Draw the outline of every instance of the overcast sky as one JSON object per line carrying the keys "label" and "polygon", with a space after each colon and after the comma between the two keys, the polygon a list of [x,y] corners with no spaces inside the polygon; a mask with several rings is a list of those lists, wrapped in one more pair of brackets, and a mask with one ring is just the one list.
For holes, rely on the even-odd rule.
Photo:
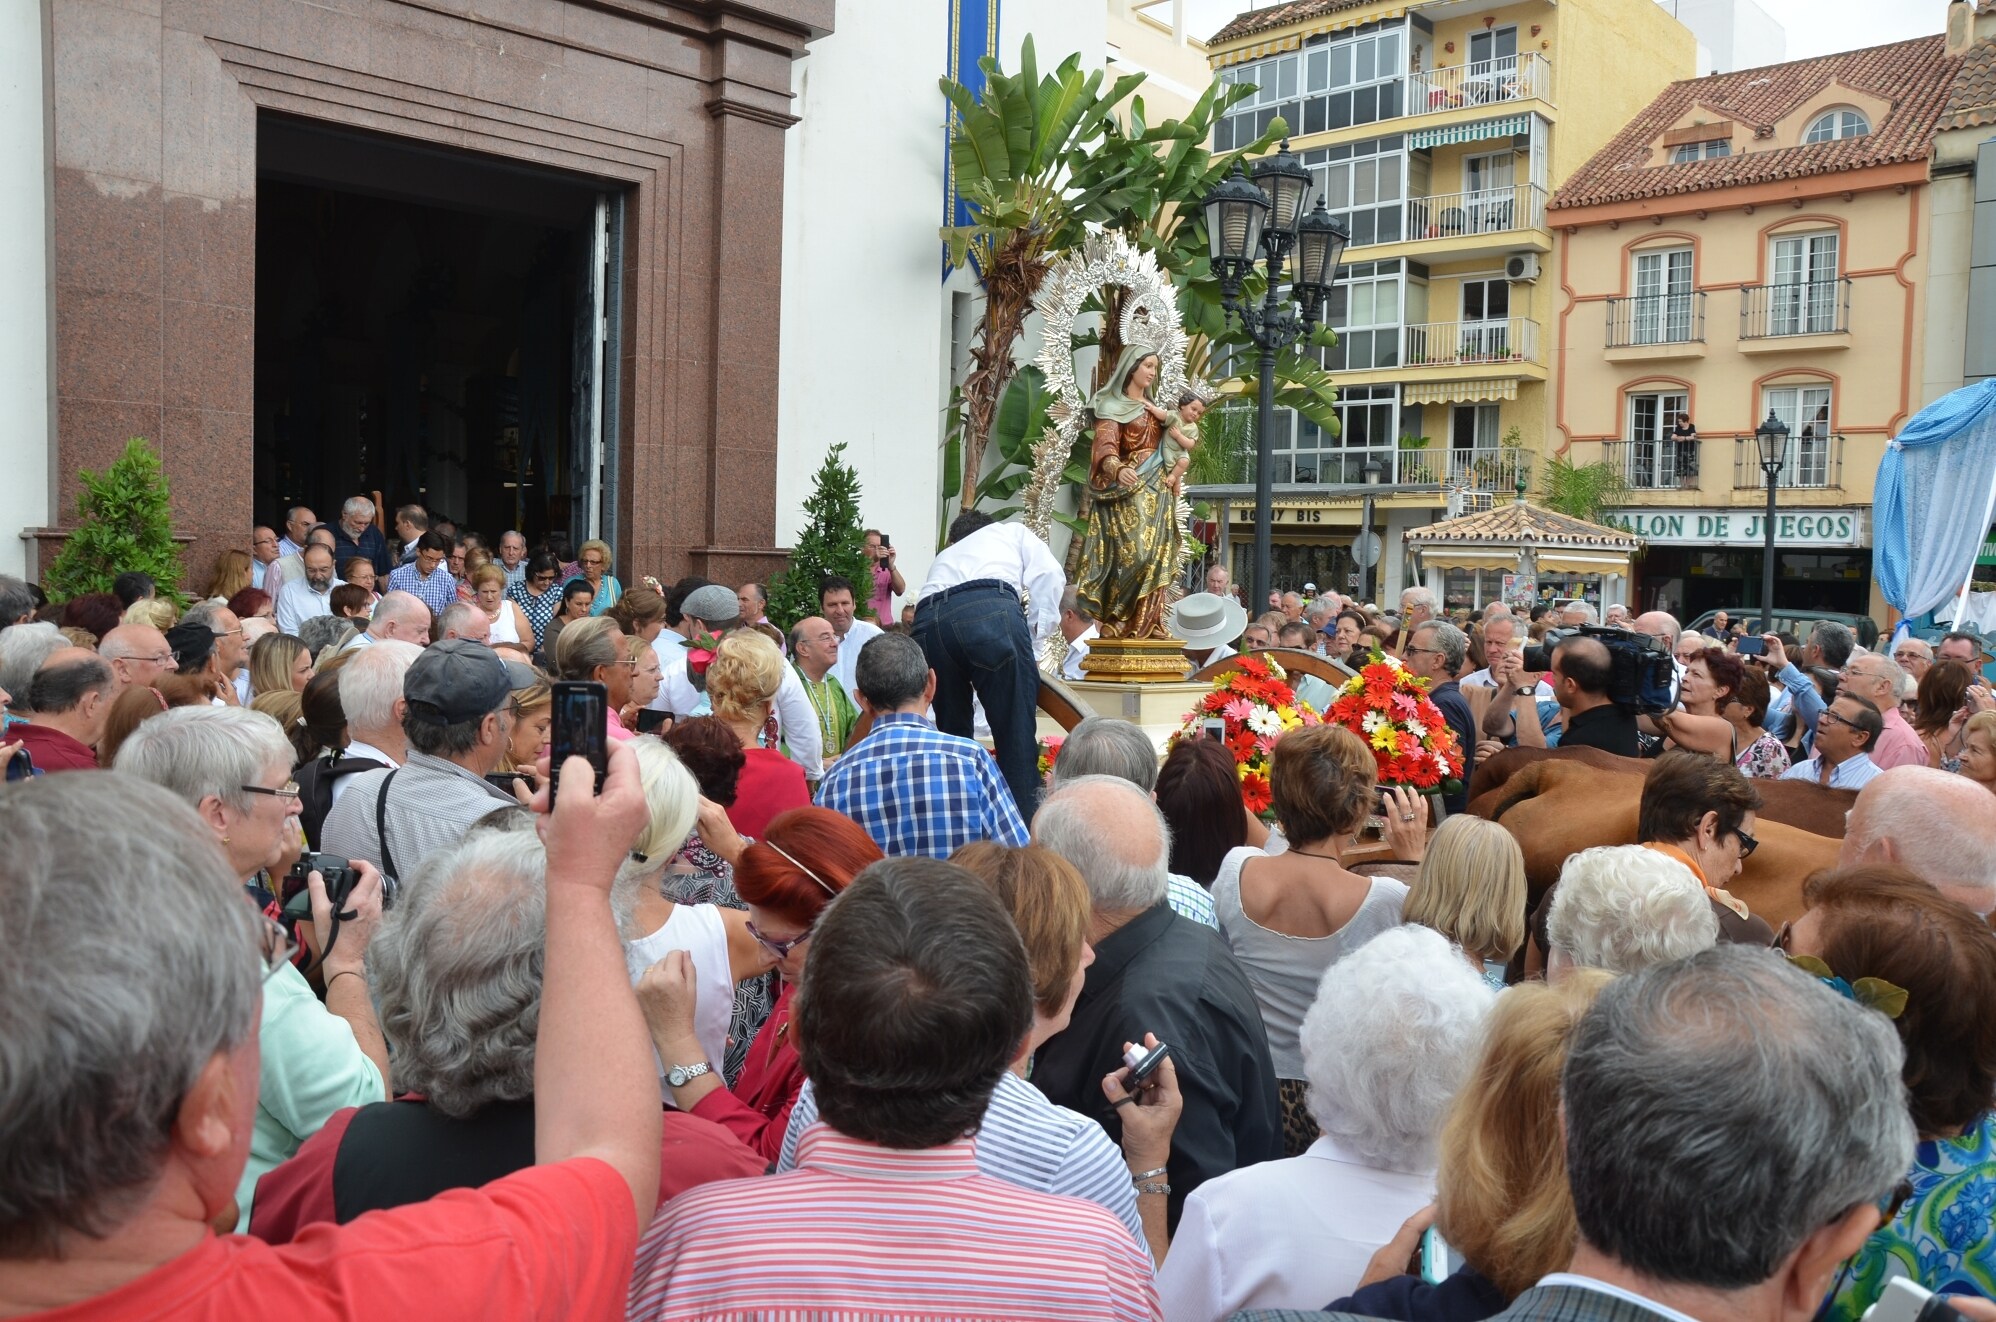
{"label": "overcast sky", "polygon": [[[1788,58],[1795,59],[1890,42],[1941,31],[1945,20],[1946,0],[1758,0],[1759,5],[1788,30]],[[1203,38],[1217,31],[1237,13],[1248,7],[1235,0],[1188,0],[1188,26]]]}

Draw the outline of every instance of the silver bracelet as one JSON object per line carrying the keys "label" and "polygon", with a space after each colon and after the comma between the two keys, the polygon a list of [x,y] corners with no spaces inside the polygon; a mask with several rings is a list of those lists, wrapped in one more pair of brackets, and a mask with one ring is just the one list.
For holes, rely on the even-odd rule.
{"label": "silver bracelet", "polygon": [[1166,1174],[1168,1167],[1159,1167],[1154,1169],[1132,1174],[1133,1182],[1138,1183]]}
{"label": "silver bracelet", "polygon": [[1136,1185],[1137,1193],[1148,1195],[1168,1195],[1171,1191],[1171,1186],[1165,1182],[1141,1183]]}

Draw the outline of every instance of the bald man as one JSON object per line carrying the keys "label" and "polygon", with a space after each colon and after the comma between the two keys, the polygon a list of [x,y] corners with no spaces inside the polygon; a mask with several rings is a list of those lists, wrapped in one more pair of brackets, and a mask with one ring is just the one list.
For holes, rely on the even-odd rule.
{"label": "bald man", "polygon": [[98,653],[111,667],[117,693],[127,687],[151,685],[160,675],[174,669],[174,659],[164,634],[152,626],[136,624],[118,625],[105,634],[98,647]]}
{"label": "bald man", "polygon": [[1986,916],[1996,910],[1996,813],[1990,810],[1988,790],[1964,777],[1923,766],[1899,766],[1880,773],[1861,789],[1849,814],[1838,860],[1840,868],[1870,863],[1892,863],[1917,873],[1944,895]]}
{"label": "bald man", "polygon": [[419,647],[427,647],[430,642],[431,613],[428,606],[412,593],[398,590],[386,593],[376,605],[367,629],[348,642],[343,651],[369,646],[379,641],[396,640],[409,642]]}

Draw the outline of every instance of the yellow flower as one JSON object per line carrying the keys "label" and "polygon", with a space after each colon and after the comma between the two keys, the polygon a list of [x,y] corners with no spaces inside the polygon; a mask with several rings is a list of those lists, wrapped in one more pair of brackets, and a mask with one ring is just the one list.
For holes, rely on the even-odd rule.
{"label": "yellow flower", "polygon": [[1380,728],[1373,733],[1370,742],[1372,747],[1379,750],[1391,752],[1397,750],[1397,732],[1392,726],[1383,724]]}

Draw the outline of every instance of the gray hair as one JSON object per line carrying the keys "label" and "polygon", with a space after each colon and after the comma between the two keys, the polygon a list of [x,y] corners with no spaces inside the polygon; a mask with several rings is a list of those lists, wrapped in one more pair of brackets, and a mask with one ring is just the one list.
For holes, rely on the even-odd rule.
{"label": "gray hair", "polygon": [[1157,751],[1149,735],[1132,722],[1112,717],[1090,716],[1078,724],[1063,741],[1052,778],[1055,788],[1091,774],[1124,780],[1148,793],[1154,791],[1160,767]]}
{"label": "gray hair", "polygon": [[1718,939],[1719,925],[1703,888],[1685,864],[1643,845],[1591,847],[1570,856],[1562,867],[1546,922],[1550,952],[1575,965],[1624,974],[1708,950]]}
{"label": "gray hair", "polygon": [[379,626],[401,622],[422,623],[426,629],[431,617],[428,606],[418,597],[405,591],[395,590],[384,593],[370,617],[369,632],[373,634]]}
{"label": "gray hair", "polygon": [[333,615],[307,617],[297,625],[296,635],[316,657],[327,649],[336,645],[356,632],[349,621]]}
{"label": "gray hair", "polygon": [[1332,598],[1320,596],[1308,602],[1305,611],[1305,619],[1315,627],[1321,628],[1323,622],[1328,620],[1338,611],[1338,603]]}
{"label": "gray hair", "polygon": [[1859,862],[1880,840],[1890,840],[1892,860],[1986,917],[1996,906],[1996,815],[1988,811],[1986,790],[1958,775],[1922,766],[1901,766],[1883,771],[1862,789],[1848,817],[1840,862],[1845,867]]}
{"label": "gray hair", "polygon": [[29,586],[24,580],[8,575],[0,575],[0,627],[10,626],[24,617],[32,615],[36,608],[34,595]]}
{"label": "gray hair", "polygon": [[1496,995],[1441,934],[1416,924],[1386,930],[1329,966],[1301,1026],[1300,1042],[1308,1085],[1308,1110],[1324,1133],[1377,1168],[1422,1174],[1434,1169],[1436,1143],[1447,1108],[1466,1079],[1482,1040],[1485,1019]]}
{"label": "gray hair", "polygon": [[511,829],[516,814],[499,814],[504,820],[475,828],[459,843],[431,854],[403,884],[395,907],[387,912],[365,955],[370,980],[378,998],[383,1034],[392,1045],[397,1086],[419,1092],[443,1114],[461,1119],[494,1102],[523,1100],[532,1097],[546,919],[546,852],[531,830]]}
{"label": "gray hair", "polygon": [[1617,979],[1604,988],[1574,1034],[1562,1075],[1567,1165],[1580,1233],[1588,1244],[1648,1279],[1730,1291],[1762,1283],[1809,1236],[1852,1208],[1883,1196],[1911,1168],[1916,1140],[1901,1079],[1903,1049],[1890,1020],[1856,1004],[1763,950],[1724,944],[1685,960]]}
{"label": "gray hair", "polygon": [[227,608],[225,600],[210,598],[196,603],[189,607],[179,622],[184,624],[195,623],[202,624],[218,635],[225,632],[218,618],[219,613]]}
{"label": "gray hair", "polygon": [[633,843],[633,852],[654,860],[666,860],[678,852],[694,828],[700,805],[700,790],[695,778],[672,749],[657,739],[639,739],[630,742],[638,764],[640,780],[650,811],[648,824]]}
{"label": "gray hair", "polygon": [[1071,612],[1081,619],[1093,623],[1095,618],[1080,600],[1077,587],[1070,584],[1063,589],[1058,608],[1063,612]]}
{"label": "gray hair", "polygon": [[69,644],[52,622],[29,622],[0,628],[0,686],[12,695],[16,713],[30,711],[29,694],[35,674],[51,654]]}
{"label": "gray hair", "polygon": [[558,635],[554,658],[559,677],[571,680],[588,680],[596,667],[615,664],[628,658],[625,637],[615,619],[602,614],[566,625]]}
{"label": "gray hair", "polygon": [[375,514],[375,506],[369,497],[357,495],[348,498],[343,504],[341,511],[343,517],[356,517],[372,520]]}
{"label": "gray hair", "polygon": [[100,657],[93,655],[57,665],[45,665],[35,673],[29,692],[28,706],[37,713],[58,714],[74,710],[87,693],[108,691],[116,684],[111,664]]}
{"label": "gray hair", "polygon": [[479,618],[484,618],[484,610],[474,604],[457,600],[448,606],[437,616],[434,627],[435,640],[440,640],[457,630],[461,630],[466,621],[472,618],[475,612]]}
{"label": "gray hair", "polygon": [[1486,622],[1499,617],[1511,617],[1512,613],[1508,604],[1501,600],[1496,600],[1488,603],[1484,606],[1479,617]]}
{"label": "gray hair", "polygon": [[1461,668],[1468,651],[1468,638],[1462,631],[1446,621],[1430,620],[1416,626],[1413,637],[1425,633],[1432,635],[1435,647],[1442,655],[1443,661],[1448,672],[1453,673]]}
{"label": "gray hair", "polygon": [[1125,779],[1107,775],[1083,775],[1060,783],[1046,796],[1033,821],[1032,840],[1069,861],[1085,878],[1094,908],[1108,910],[1149,908],[1166,898],[1169,880],[1170,830],[1149,795]]}
{"label": "gray hair", "polygon": [[415,644],[399,640],[384,640],[363,649],[344,663],[338,673],[339,699],[349,728],[377,729],[395,726],[395,704],[403,698],[407,672],[423,651]]}
{"label": "gray hair", "polygon": [[1831,668],[1841,669],[1849,660],[1855,645],[1855,637],[1850,629],[1843,624],[1832,621],[1818,621],[1812,629],[1809,637],[1821,650],[1824,663]]}
{"label": "gray hair", "polygon": [[171,709],[143,720],[118,750],[114,768],[162,787],[193,807],[211,795],[238,813],[249,810],[251,796],[241,788],[269,774],[271,767],[291,768],[295,754],[279,723],[266,714],[245,708],[195,705]]}
{"label": "gray hair", "polygon": [[921,645],[912,637],[895,633],[883,633],[865,642],[855,666],[855,686],[877,713],[893,711],[920,699],[926,687],[930,667]]}
{"label": "gray hair", "polygon": [[1435,595],[1432,590],[1422,585],[1415,585],[1403,589],[1400,598],[1403,608],[1410,606],[1434,610],[1437,604]]}
{"label": "gray hair", "polygon": [[0,1255],[14,1259],[52,1259],[67,1234],[105,1237],[127,1218],[155,1184],[181,1102],[212,1057],[244,1043],[257,1026],[260,992],[256,913],[235,885],[211,831],[189,807],[158,786],[110,773],[38,777],[0,794],[0,935],[8,954],[0,963],[0,1113],[8,1117],[4,1181],[0,1179]]}
{"label": "gray hair", "polygon": [[1587,624],[1597,623],[1598,617],[1595,607],[1589,602],[1577,598],[1567,603],[1561,607],[1561,613],[1572,612],[1579,614],[1583,622]]}

